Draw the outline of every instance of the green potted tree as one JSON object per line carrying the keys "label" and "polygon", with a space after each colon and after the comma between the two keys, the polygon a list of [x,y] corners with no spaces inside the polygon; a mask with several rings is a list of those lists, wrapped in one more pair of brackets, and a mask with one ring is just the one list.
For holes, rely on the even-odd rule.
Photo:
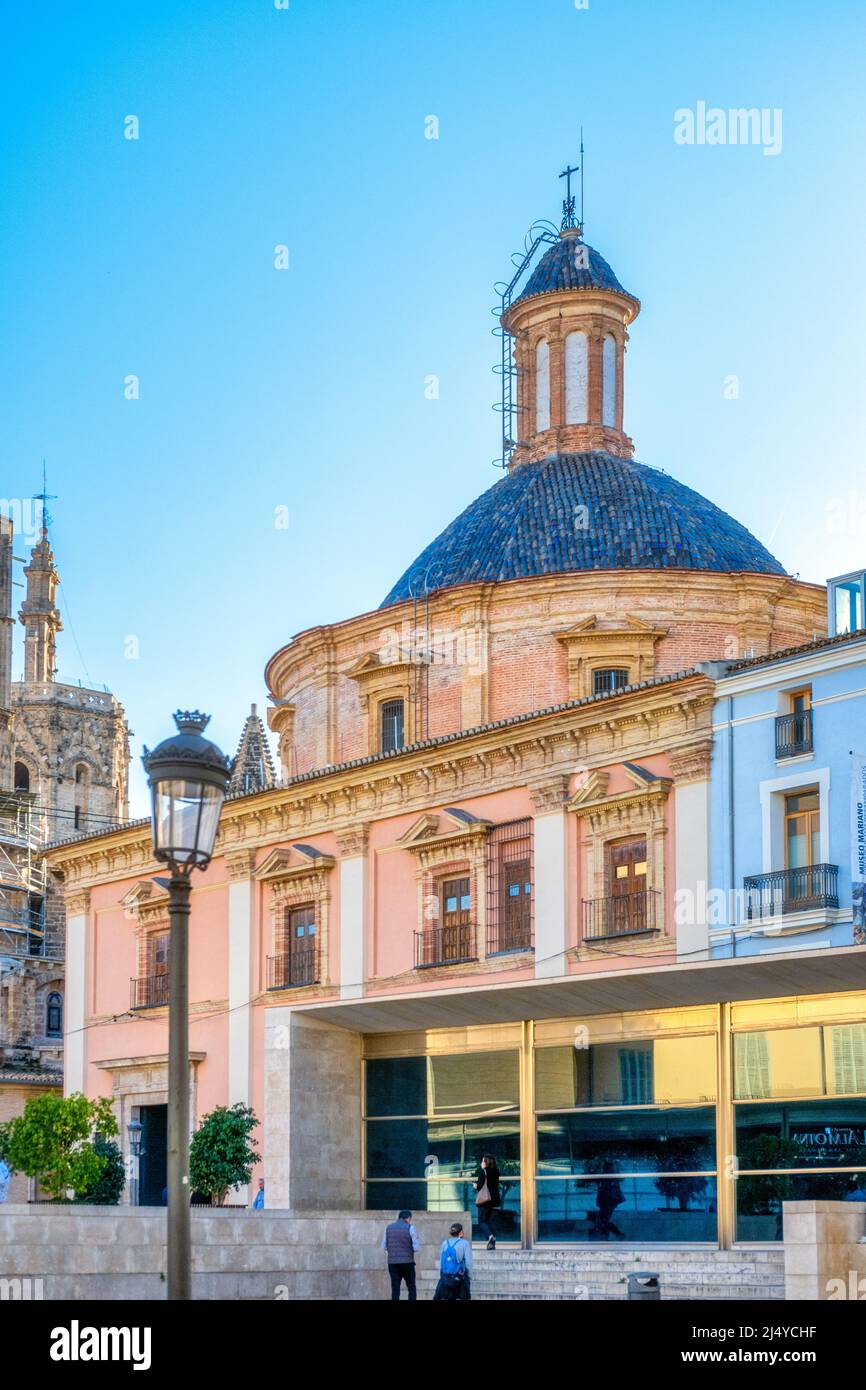
{"label": "green potted tree", "polygon": [[28,1101],[22,1114],[4,1125],[2,1141],[8,1167],[38,1180],[42,1189],[55,1202],[67,1200],[70,1190],[74,1193],[86,1191],[97,1183],[108,1161],[106,1155],[96,1150],[96,1136],[106,1140],[118,1132],[109,1099],[90,1100],[78,1092],[66,1097],[50,1092]]}
{"label": "green potted tree", "polygon": [[260,1161],[261,1156],[254,1147],[252,1132],[259,1122],[251,1108],[238,1103],[231,1107],[218,1107],[203,1118],[200,1126],[193,1136],[190,1147],[190,1180],[193,1191],[209,1197],[213,1205],[222,1206],[230,1189],[250,1182],[253,1167]]}
{"label": "green potted tree", "polygon": [[92,1205],[118,1205],[126,1183],[126,1170],[121,1150],[115,1141],[99,1135],[93,1140],[93,1151],[105,1161],[104,1167],[94,1182],[85,1188],[76,1190],[74,1202]]}

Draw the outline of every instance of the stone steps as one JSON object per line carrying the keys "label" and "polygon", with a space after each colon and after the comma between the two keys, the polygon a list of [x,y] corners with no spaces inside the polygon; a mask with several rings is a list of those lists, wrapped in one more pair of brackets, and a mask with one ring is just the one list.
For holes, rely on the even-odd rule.
{"label": "stone steps", "polygon": [[[662,1300],[678,1301],[721,1301],[729,1299],[752,1301],[784,1300],[784,1257],[781,1248],[744,1252],[700,1250],[665,1251],[612,1249],[524,1250],[499,1246],[498,1251],[474,1250],[473,1299],[484,1301],[626,1301],[628,1273],[646,1271],[659,1274]],[[419,1273],[418,1285],[420,1298],[432,1297],[436,1282],[435,1275]]]}

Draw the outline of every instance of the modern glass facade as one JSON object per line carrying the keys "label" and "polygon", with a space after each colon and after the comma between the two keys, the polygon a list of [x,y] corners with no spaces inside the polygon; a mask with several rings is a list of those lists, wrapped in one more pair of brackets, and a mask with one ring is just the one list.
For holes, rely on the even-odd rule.
{"label": "modern glass facade", "polygon": [[535,1072],[538,1240],[562,1243],[625,1240],[681,1243],[716,1239],[716,1036],[675,1037],[592,1044],[579,1035],[571,1046],[536,1047],[534,1057]]}
{"label": "modern glass facade", "polygon": [[866,1200],[866,1023],[748,1031],[734,1036],[734,1130],[738,1163],[736,1210],[736,1234],[741,1241],[781,1240],[782,1202],[799,1199]]}
{"label": "modern glass facade", "polygon": [[513,1049],[427,1056],[423,1055],[370,1059],[366,1063],[365,1090],[365,1163],[367,1207],[436,1211],[475,1210],[473,1178],[484,1154],[494,1154],[500,1171],[502,1204],[497,1223],[497,1236],[504,1241],[520,1241],[520,1051]]}
{"label": "modern glass facade", "polygon": [[503,1180],[497,1235],[500,1241],[564,1244],[622,1241],[632,1244],[761,1243],[781,1240],[781,1202],[805,1198],[866,1199],[866,993],[801,1000],[781,1000],[410,1034],[365,1039],[365,1194],[370,1209],[475,1210],[473,1179],[483,1153],[494,1154]]}

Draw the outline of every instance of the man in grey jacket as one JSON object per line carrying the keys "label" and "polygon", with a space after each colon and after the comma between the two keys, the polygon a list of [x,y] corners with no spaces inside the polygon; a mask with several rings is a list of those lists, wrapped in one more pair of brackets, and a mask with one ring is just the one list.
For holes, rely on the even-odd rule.
{"label": "man in grey jacket", "polygon": [[388,1266],[391,1283],[391,1301],[399,1301],[401,1294],[401,1283],[405,1280],[409,1302],[417,1300],[414,1254],[420,1249],[420,1242],[415,1228],[413,1224],[411,1211],[404,1209],[399,1212],[396,1220],[387,1226],[383,1235],[380,1248],[387,1252]]}

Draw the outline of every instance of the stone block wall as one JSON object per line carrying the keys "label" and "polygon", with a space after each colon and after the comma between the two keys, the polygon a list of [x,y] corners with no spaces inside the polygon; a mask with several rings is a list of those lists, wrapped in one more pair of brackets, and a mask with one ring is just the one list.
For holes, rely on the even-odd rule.
{"label": "stone block wall", "polygon": [[783,1203],[786,1300],[818,1301],[866,1300],[866,1242],[860,1243],[862,1237],[866,1236],[866,1202],[818,1201],[798,1201]]}
{"label": "stone block wall", "polygon": [[[386,1258],[379,1245],[385,1225],[396,1213],[330,1211],[306,1215],[283,1212],[221,1209],[192,1211],[193,1298],[204,1300],[380,1300],[390,1297]],[[165,1210],[153,1209],[3,1205],[0,1209],[0,1287],[4,1281],[41,1280],[42,1297],[49,1301],[165,1299]],[[438,1265],[438,1251],[452,1221],[459,1220],[468,1228],[468,1212],[420,1213],[414,1222],[422,1245],[416,1261],[428,1287]]]}
{"label": "stone block wall", "polygon": [[267,1010],[265,1029],[264,1163],[269,1207],[295,1211],[361,1207],[361,1036],[301,1015],[289,1008]]}

